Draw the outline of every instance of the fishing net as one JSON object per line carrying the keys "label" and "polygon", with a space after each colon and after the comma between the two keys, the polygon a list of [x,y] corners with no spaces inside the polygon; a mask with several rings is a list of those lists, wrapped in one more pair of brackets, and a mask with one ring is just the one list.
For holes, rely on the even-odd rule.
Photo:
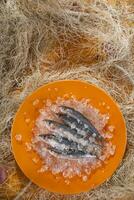
{"label": "fishing net", "polygon": [[[58,199],[71,200],[100,200],[124,200],[129,200],[134,199],[134,98],[133,82],[134,74],[134,3],[130,0],[107,0],[76,0],[17,0],[0,1],[0,112],[0,167],[7,170],[7,180],[2,184],[0,184],[0,200],[10,199],[19,200],[54,200]],[[19,106],[26,96],[43,84],[53,81],[62,79],[77,79],[84,80],[99,86],[106,90],[110,95],[114,97],[119,104],[126,120],[128,139],[127,149],[125,155],[121,164],[110,180],[108,180],[100,187],[92,191],[83,194],[68,196],[53,194],[38,187],[29,181],[22,173],[19,169],[14,159],[10,145],[10,134],[13,118]]]}

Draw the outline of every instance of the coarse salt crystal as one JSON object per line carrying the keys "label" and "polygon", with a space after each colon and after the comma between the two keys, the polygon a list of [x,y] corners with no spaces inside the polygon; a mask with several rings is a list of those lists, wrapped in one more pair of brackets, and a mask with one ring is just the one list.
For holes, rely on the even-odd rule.
{"label": "coarse salt crystal", "polygon": [[64,98],[65,98],[70,96],[68,94],[64,94]]}
{"label": "coarse salt crystal", "polygon": [[110,106],[108,106],[105,108],[109,110],[110,108]]}
{"label": "coarse salt crystal", "polygon": [[110,154],[113,155],[114,155],[116,148],[116,146],[114,144],[110,151]]}
{"label": "coarse salt crystal", "polygon": [[32,160],[36,165],[38,163],[39,159],[35,158],[33,158]]}
{"label": "coarse salt crystal", "polygon": [[104,155],[100,157],[100,160],[104,161],[106,157],[105,155]]}
{"label": "coarse salt crystal", "polygon": [[77,98],[73,95],[71,95],[71,98],[75,100]]}
{"label": "coarse salt crystal", "polygon": [[111,132],[113,132],[115,128],[115,127],[111,125],[112,126],[108,126],[108,130]]}
{"label": "coarse salt crystal", "polygon": [[28,151],[28,152],[32,150],[31,144],[27,142],[25,143],[26,151]]}
{"label": "coarse salt crystal", "polygon": [[54,175],[60,173],[60,170],[58,166],[56,168],[55,166],[52,170],[52,174]]}
{"label": "coarse salt crystal", "polygon": [[97,162],[97,167],[101,167],[102,166],[102,162],[100,161]]}
{"label": "coarse salt crystal", "polygon": [[65,180],[65,184],[69,185],[70,183],[70,181],[69,180]]}
{"label": "coarse salt crystal", "polygon": [[86,99],[86,105],[92,100],[90,99]]}
{"label": "coarse salt crystal", "polygon": [[33,106],[37,105],[39,103],[39,99],[37,99],[33,101]]}
{"label": "coarse salt crystal", "polygon": [[113,134],[109,133],[105,133],[107,134],[103,134],[103,137],[107,139],[109,139],[113,138]]}
{"label": "coarse salt crystal", "polygon": [[88,179],[88,177],[87,176],[83,176],[82,179],[85,183]]}
{"label": "coarse salt crystal", "polygon": [[56,176],[56,180],[58,181],[62,178],[60,176]]}
{"label": "coarse salt crystal", "polygon": [[46,103],[46,107],[47,105],[48,107],[52,105],[52,103],[50,99],[47,99]]}
{"label": "coarse salt crystal", "polygon": [[71,168],[67,168],[69,169],[63,172],[63,177],[64,177],[67,178],[65,177],[72,178],[73,176],[73,169]]}
{"label": "coarse salt crystal", "polygon": [[106,103],[104,102],[102,102],[102,104],[104,107]]}
{"label": "coarse salt crystal", "polygon": [[24,121],[27,123],[31,122],[30,121],[30,118],[28,118]]}
{"label": "coarse salt crystal", "polygon": [[48,167],[44,165],[45,166],[43,166],[37,171],[38,173],[42,173],[48,170]]}
{"label": "coarse salt crystal", "polygon": [[58,88],[55,88],[55,91],[58,91]]}
{"label": "coarse salt crystal", "polygon": [[109,120],[110,117],[108,116],[106,116],[106,120]]}
{"label": "coarse salt crystal", "polygon": [[99,110],[98,109],[94,109],[95,113],[98,114],[99,114]]}
{"label": "coarse salt crystal", "polygon": [[19,134],[15,135],[16,142],[17,141],[21,141],[22,139],[22,135],[20,134]]}
{"label": "coarse salt crystal", "polygon": [[86,174],[89,175],[91,174],[91,170],[89,169],[85,169]]}
{"label": "coarse salt crystal", "polygon": [[93,189],[95,185],[96,184],[92,184]]}
{"label": "coarse salt crystal", "polygon": [[81,173],[79,168],[76,168],[75,171],[75,173],[79,176]]}

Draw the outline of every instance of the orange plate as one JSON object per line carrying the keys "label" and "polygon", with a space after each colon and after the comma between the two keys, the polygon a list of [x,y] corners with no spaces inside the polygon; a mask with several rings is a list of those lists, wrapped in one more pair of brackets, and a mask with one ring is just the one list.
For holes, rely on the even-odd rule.
{"label": "orange plate", "polygon": [[[111,176],[116,169],[120,163],[123,157],[125,151],[127,138],[126,134],[126,130],[125,123],[123,116],[117,104],[106,92],[99,88],[93,85],[83,81],[77,80],[63,80],[61,81],[53,82],[45,85],[41,87],[35,91],[29,96],[25,100],[20,107],[15,117],[12,128],[12,135],[11,140],[13,153],[16,160],[21,169],[28,178],[32,181],[39,186],[44,188],[50,191],[65,194],[73,194],[88,191],[103,183],[105,181]],[[91,104],[100,110],[101,113],[109,113],[110,117],[109,124],[115,125],[114,136],[111,142],[116,145],[116,151],[115,155],[108,160],[107,164],[105,164],[90,175],[88,181],[82,182],[80,178],[74,177],[69,185],[65,184],[64,179],[61,175],[59,181],[51,172],[47,172],[41,173],[37,172],[41,167],[42,163],[40,159],[39,162],[35,164],[32,160],[32,158],[39,158],[35,152],[27,152],[25,146],[25,142],[30,142],[32,135],[32,128],[34,127],[34,123],[36,119],[39,114],[38,110],[43,106],[43,100],[50,99],[54,101],[58,96],[63,97],[65,94],[72,95],[72,94],[78,98],[87,98],[91,99]],[[22,134],[22,141],[20,142],[16,141],[15,136],[17,134]],[[33,107],[33,102],[37,99],[39,99],[39,103]],[[105,102],[106,106],[100,104],[100,102]],[[107,106],[111,106],[108,111]],[[58,89],[58,91],[54,89]]]}

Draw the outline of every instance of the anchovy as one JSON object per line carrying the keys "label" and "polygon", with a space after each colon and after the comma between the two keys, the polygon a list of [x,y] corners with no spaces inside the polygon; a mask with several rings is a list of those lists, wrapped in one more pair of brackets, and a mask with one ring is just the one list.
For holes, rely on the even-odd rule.
{"label": "anchovy", "polygon": [[[55,134],[51,133],[50,134],[46,134],[45,136],[45,134],[39,135],[46,143],[51,144],[53,141],[53,143],[54,144],[50,145],[54,147],[54,145],[57,146],[59,146],[59,148],[63,148],[62,147],[66,148],[75,149],[73,150],[80,149],[80,151],[83,147],[84,146],[80,145],[76,142],[69,140],[68,139],[64,137],[60,137]],[[65,146],[62,146],[63,145]]]}
{"label": "anchovy", "polygon": [[[98,131],[90,121],[83,115],[79,112],[72,108],[65,106],[60,106],[61,110],[61,112],[65,114],[70,117],[71,120],[74,119],[76,120],[75,122],[75,124],[77,120],[77,123],[78,125],[79,123],[79,127],[77,124],[77,126],[83,130],[90,136],[92,135],[93,137],[97,139],[102,140],[104,139],[100,134]],[[68,122],[67,122],[68,120],[66,119],[66,123],[70,123]]]}
{"label": "anchovy", "polygon": [[51,150],[53,152],[62,156],[62,159],[64,157],[65,158],[69,158],[67,157],[75,159],[81,158],[85,158],[87,157],[90,158],[88,157],[92,158],[96,158],[96,156],[94,155],[92,155],[88,153],[81,150],[75,151],[71,149],[67,150],[66,149],[63,151],[60,150],[56,148],[49,148],[49,150]]}
{"label": "anchovy", "polygon": [[64,158],[66,158],[68,157],[72,159],[85,158],[85,157],[96,158],[96,155],[91,153],[91,152],[86,151],[86,149],[81,149],[85,147],[80,147],[78,143],[74,143],[73,141],[70,141],[66,138],[60,137],[56,137],[56,136],[52,134],[50,134],[42,135],[44,134],[38,136],[41,137],[46,144],[48,144],[47,149],[52,155]]}
{"label": "anchovy", "polygon": [[[80,155],[78,156],[82,156],[82,154],[79,152],[83,152],[83,155],[88,155],[89,156],[90,154],[90,158],[92,156],[97,157],[100,153],[100,148],[99,148],[96,146],[90,144],[90,145],[85,146],[73,141],[67,139],[67,138],[55,135],[53,134],[55,133],[49,133],[51,134],[42,135],[44,134],[40,135],[39,135],[48,146],[50,151],[52,148],[54,152],[54,148],[57,152],[61,152],[61,153],[63,156],[62,152],[74,152],[78,154]],[[74,153],[71,155],[74,156]],[[68,153],[65,154],[68,155]]]}
{"label": "anchovy", "polygon": [[93,153],[88,153],[82,150],[75,151],[73,150],[68,149],[70,150],[64,150],[64,151],[57,148],[52,147],[49,145],[46,147],[44,147],[46,150],[47,151],[52,155],[59,158],[66,159],[74,160],[77,159],[83,159],[87,158],[98,159],[100,160],[98,156],[96,155],[91,154]]}

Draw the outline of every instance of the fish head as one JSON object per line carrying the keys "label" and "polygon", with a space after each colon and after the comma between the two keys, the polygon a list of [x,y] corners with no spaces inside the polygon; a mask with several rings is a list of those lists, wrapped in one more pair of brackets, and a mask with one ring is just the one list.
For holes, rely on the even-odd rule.
{"label": "fish head", "polygon": [[42,120],[46,123],[45,124],[50,126],[51,124],[52,126],[52,120],[44,119],[46,120]]}
{"label": "fish head", "polygon": [[59,107],[61,112],[66,113],[70,113],[72,110],[70,107],[64,106],[63,105]]}
{"label": "fish head", "polygon": [[57,124],[55,121],[46,119],[45,121],[44,119],[45,126],[49,129],[56,129],[54,128],[58,125]]}

